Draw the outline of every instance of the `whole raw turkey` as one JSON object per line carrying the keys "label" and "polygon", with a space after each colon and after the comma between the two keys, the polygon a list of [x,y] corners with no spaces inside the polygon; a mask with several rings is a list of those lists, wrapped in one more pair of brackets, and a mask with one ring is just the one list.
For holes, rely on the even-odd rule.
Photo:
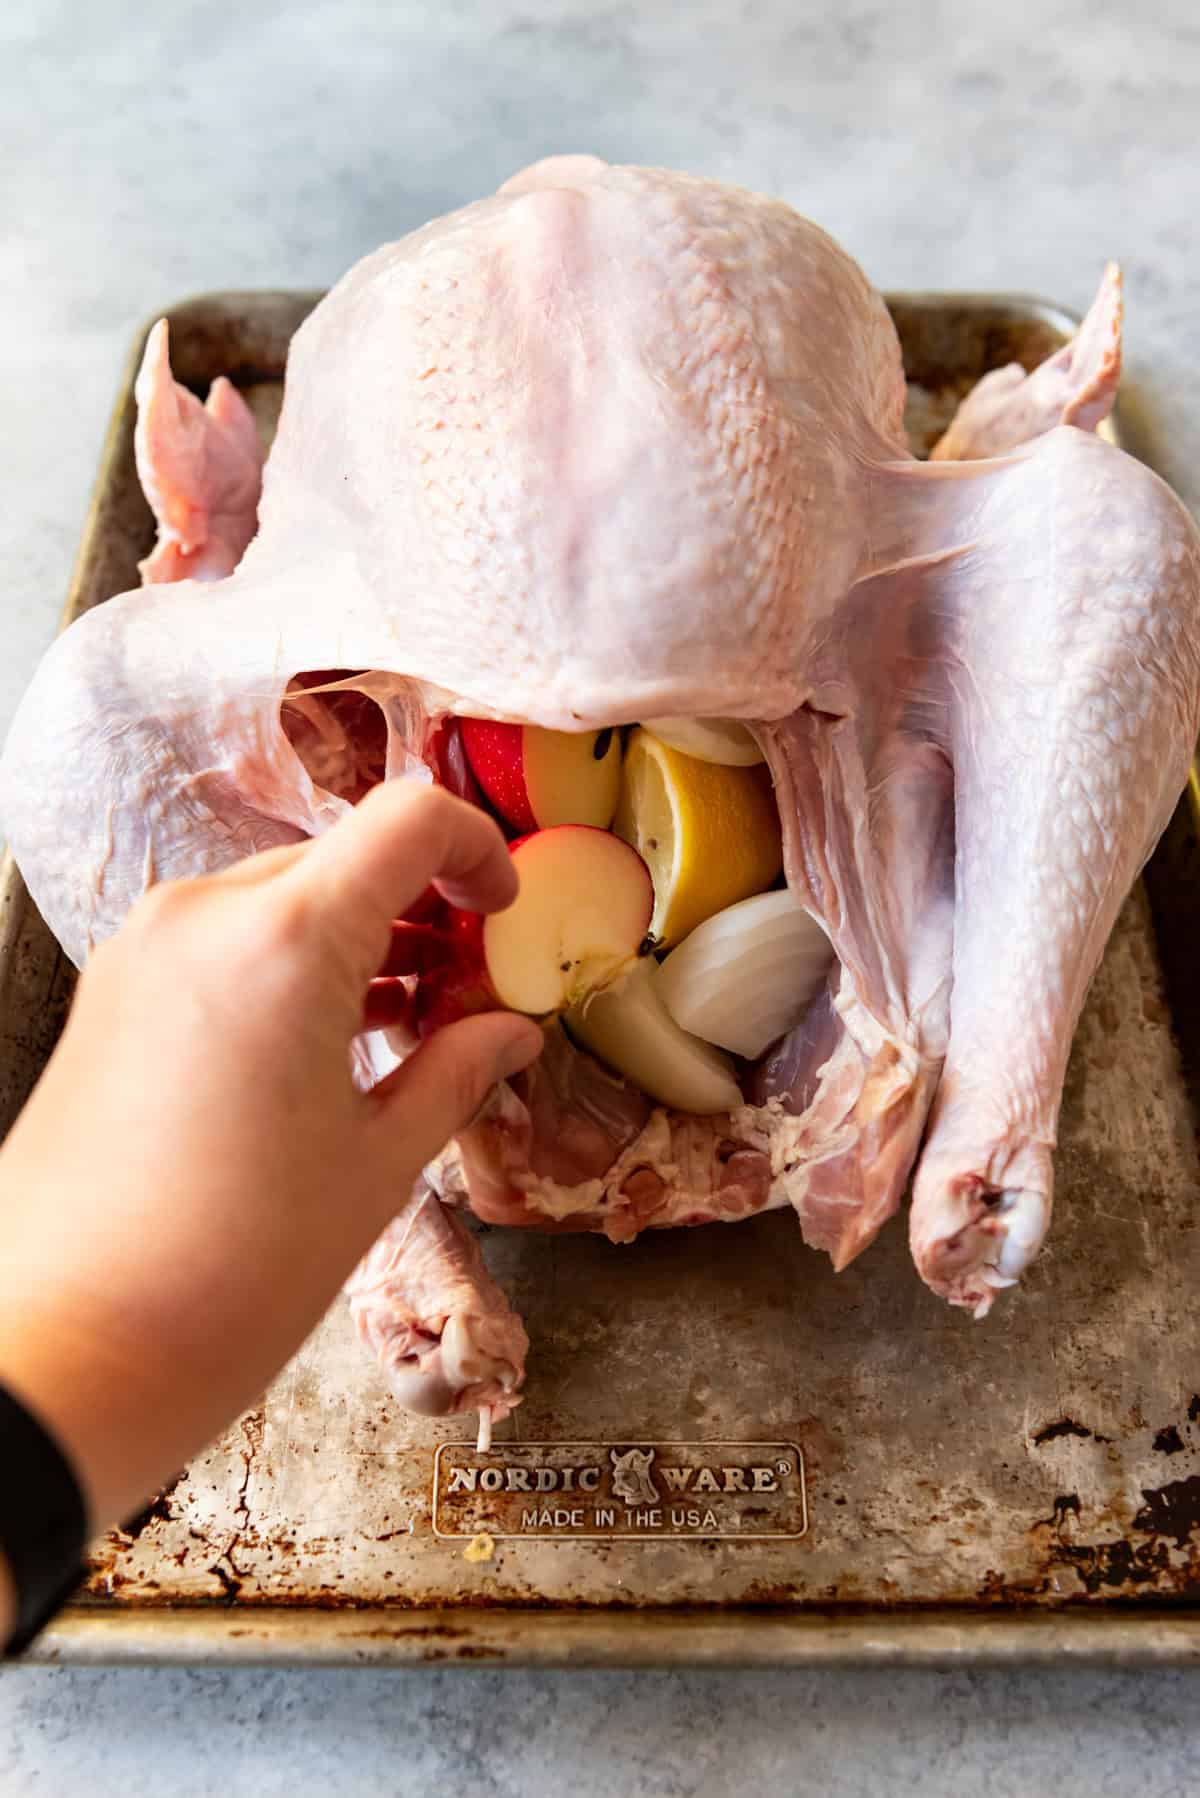
{"label": "whole raw turkey", "polygon": [[303,325],[291,349],[280,429],[264,471],[250,413],[225,381],[202,404],[171,380],[165,324],[152,332],[139,385],[138,468],[161,529],[141,587],[84,616],[49,651],[15,720],[0,767],[2,821],[34,900],[77,964],[153,881],[196,874],[325,829],[378,777],[431,778],[442,721],[466,713],[582,731],[659,716],[741,718],[755,730],[776,784],[790,888],[827,930],[837,957],[825,991],[747,1078],[744,1106],[720,1118],[668,1114],[548,1028],[546,1052],[429,1171],[351,1282],[352,1305],[400,1400],[419,1410],[505,1416],[523,1379],[527,1341],[455,1207],[497,1224],[601,1230],[621,1242],[650,1227],[727,1220],[790,1204],[807,1239],[844,1267],[893,1215],[915,1166],[909,1230],[919,1274],[950,1301],[981,1315],[1036,1254],[1049,1222],[1056,1119],[1074,1024],[1111,927],[1184,782],[1200,716],[1200,538],[1184,509],[1155,475],[1096,435],[1119,380],[1120,282],[1111,268],[1076,340],[1033,374],[1000,369],[968,396],[930,463],[914,461],[903,436],[905,385],[898,342],[882,299],[830,238],[782,204],[701,179],[571,157],[540,163],[488,198],[383,248],[354,267]]}

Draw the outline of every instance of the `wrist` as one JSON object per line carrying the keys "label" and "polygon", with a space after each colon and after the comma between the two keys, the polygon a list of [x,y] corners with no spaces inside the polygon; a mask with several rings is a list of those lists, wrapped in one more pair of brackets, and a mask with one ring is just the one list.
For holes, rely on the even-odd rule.
{"label": "wrist", "polygon": [[25,1311],[19,1316],[11,1305],[0,1325],[0,1383],[43,1424],[75,1470],[84,1504],[86,1529],[89,1536],[111,1527],[146,1497],[146,1482],[154,1483],[155,1473],[139,1439],[136,1418],[143,1405],[137,1380],[122,1357],[74,1318]]}

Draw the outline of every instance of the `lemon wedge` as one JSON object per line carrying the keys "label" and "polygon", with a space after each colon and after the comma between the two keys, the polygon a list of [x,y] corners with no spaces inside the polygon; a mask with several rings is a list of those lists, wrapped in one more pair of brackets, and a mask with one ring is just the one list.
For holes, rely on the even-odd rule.
{"label": "lemon wedge", "polygon": [[650,869],[656,898],[649,932],[664,948],[682,940],[698,925],[726,907],[769,888],[782,870],[781,829],[767,770],[700,761],[673,748],[642,728],[630,739],[613,831],[637,850]]}

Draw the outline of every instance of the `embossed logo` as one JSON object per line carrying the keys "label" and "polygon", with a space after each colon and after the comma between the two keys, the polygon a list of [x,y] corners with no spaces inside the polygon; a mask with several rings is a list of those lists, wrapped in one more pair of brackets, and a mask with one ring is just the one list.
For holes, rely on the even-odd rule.
{"label": "embossed logo", "polygon": [[650,1469],[657,1451],[653,1448],[645,1449],[631,1448],[626,1451],[611,1450],[609,1458],[612,1464],[612,1487],[614,1495],[628,1507],[651,1506],[658,1504],[660,1495],[650,1475]]}
{"label": "embossed logo", "polygon": [[626,1443],[576,1441],[556,1443],[505,1443],[484,1454],[467,1442],[442,1444],[435,1453],[433,1473],[433,1528],[439,1538],[472,1538],[482,1533],[498,1538],[655,1540],[665,1536],[728,1540],[798,1539],[808,1527],[803,1453],[795,1443],[726,1442]]}

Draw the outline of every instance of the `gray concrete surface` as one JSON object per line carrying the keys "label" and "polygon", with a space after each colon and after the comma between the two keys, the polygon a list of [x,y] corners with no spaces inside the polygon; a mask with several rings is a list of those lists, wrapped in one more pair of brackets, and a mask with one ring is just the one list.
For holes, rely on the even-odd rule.
{"label": "gray concrete surface", "polygon": [[360,1672],[242,1674],[80,1671],[14,1674],[0,1682],[0,1790],[4,1793],[172,1798],[526,1798],[895,1798],[975,1798],[1192,1798],[1198,1786],[1194,1733],[1199,1692],[1194,1675],[944,1675],[891,1674],[513,1675],[450,1671],[394,1676]]}
{"label": "gray concrete surface", "polygon": [[[1200,370],[1194,350],[1200,246],[1200,16],[1192,0],[928,1],[816,5],[810,0],[542,4],[540,0],[292,0],[292,4],[27,0],[0,9],[0,491],[0,731],[55,625],[119,365],[135,325],[159,304],[207,287],[324,284],[373,245],[481,192],[538,154],[569,148],[687,168],[778,192],[839,236],[880,285],[1021,287],[1084,306],[1107,256],[1119,255],[1128,275],[1127,432],[1195,505],[1200,495]],[[1200,1789],[1200,1678],[1179,1674],[681,1676],[20,1671],[0,1674],[0,1793],[399,1793],[522,1794],[926,1793],[1182,1795]]]}

